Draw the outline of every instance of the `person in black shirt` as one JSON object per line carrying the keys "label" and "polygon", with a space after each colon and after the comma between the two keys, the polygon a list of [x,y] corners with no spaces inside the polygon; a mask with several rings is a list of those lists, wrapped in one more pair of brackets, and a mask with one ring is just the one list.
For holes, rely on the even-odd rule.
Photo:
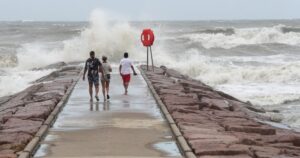
{"label": "person in black shirt", "polygon": [[99,59],[95,57],[95,53],[96,52],[92,51],[90,53],[90,58],[86,60],[83,77],[83,80],[85,80],[86,72],[87,72],[88,81],[89,83],[89,87],[90,101],[93,101],[93,84],[95,87],[95,93],[96,93],[95,97],[98,102],[99,100],[98,94],[99,92],[99,72],[103,75],[102,64]]}

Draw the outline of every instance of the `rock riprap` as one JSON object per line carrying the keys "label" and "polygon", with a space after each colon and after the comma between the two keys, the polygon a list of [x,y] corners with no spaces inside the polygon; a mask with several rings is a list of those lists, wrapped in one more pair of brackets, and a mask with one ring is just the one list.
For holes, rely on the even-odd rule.
{"label": "rock riprap", "polygon": [[[0,98],[0,158],[12,158],[17,157],[17,153],[23,150],[24,148],[30,141],[34,136],[55,107],[61,100],[65,94],[74,81],[75,83],[81,70],[81,67],[75,66],[69,66],[60,63],[61,67],[56,71],[34,82],[33,85],[22,91],[14,95]],[[55,65],[51,65],[51,69],[52,67]]]}
{"label": "rock riprap", "polygon": [[183,75],[176,71],[165,67],[155,68],[155,72],[150,71],[146,71],[144,66],[140,67],[145,73],[146,77],[150,80],[156,92],[163,102],[179,128],[183,136],[197,157],[206,158],[259,158],[294,157],[300,157],[300,134],[291,130],[275,128],[262,122],[270,119],[258,113],[261,109],[256,109],[249,103],[243,102],[225,93],[215,90],[211,87],[199,81],[195,80]]}

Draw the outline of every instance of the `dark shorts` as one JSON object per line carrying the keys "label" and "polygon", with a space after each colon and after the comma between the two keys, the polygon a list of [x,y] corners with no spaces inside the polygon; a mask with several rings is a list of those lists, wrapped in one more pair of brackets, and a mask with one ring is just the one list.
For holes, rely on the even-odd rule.
{"label": "dark shorts", "polygon": [[98,85],[99,85],[99,75],[88,75],[88,81],[91,86],[91,84]]}
{"label": "dark shorts", "polygon": [[122,75],[123,82],[126,83],[130,82],[131,77],[130,74],[125,74],[127,75]]}
{"label": "dark shorts", "polygon": [[110,74],[107,74],[101,77],[101,81],[103,81],[110,82],[111,76]]}

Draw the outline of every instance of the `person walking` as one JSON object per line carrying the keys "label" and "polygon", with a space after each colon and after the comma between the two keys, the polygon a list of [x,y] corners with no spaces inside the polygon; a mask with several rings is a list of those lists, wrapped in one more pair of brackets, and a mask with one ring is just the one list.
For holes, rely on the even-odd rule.
{"label": "person walking", "polygon": [[109,91],[109,87],[111,76],[112,69],[111,66],[107,61],[108,60],[106,56],[102,56],[102,64],[103,74],[101,78],[102,89],[104,100],[105,101],[110,99]]}
{"label": "person walking", "polygon": [[119,68],[119,72],[122,78],[123,82],[123,84],[125,92],[124,94],[127,95],[128,93],[128,88],[131,77],[131,68],[132,70],[134,75],[138,75],[137,74],[135,70],[132,62],[129,58],[129,54],[126,52],[124,53],[124,57],[125,58],[121,59]]}
{"label": "person walking", "polygon": [[83,80],[85,80],[86,74],[87,71],[88,82],[89,84],[89,89],[90,101],[93,101],[93,84],[95,87],[95,97],[98,102],[99,100],[98,94],[99,92],[99,71],[103,76],[102,64],[99,60],[99,59],[95,57],[95,53],[96,52],[92,51],[90,53],[90,58],[87,59],[85,65],[84,69]]}

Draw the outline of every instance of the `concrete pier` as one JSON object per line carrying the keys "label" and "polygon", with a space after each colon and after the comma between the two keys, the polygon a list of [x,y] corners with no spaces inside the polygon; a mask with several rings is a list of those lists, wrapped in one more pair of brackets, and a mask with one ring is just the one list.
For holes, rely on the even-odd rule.
{"label": "concrete pier", "polygon": [[109,102],[104,102],[101,90],[99,95],[100,97],[100,102],[89,102],[88,87],[87,81],[80,80],[75,87],[66,105],[53,126],[45,137],[43,141],[40,142],[40,146],[34,157],[124,157],[140,157],[182,157],[174,139],[171,130],[163,117],[154,99],[141,75],[132,77],[128,96],[123,95],[123,89],[121,79],[118,74],[112,74],[111,89],[110,94],[111,98]]}

